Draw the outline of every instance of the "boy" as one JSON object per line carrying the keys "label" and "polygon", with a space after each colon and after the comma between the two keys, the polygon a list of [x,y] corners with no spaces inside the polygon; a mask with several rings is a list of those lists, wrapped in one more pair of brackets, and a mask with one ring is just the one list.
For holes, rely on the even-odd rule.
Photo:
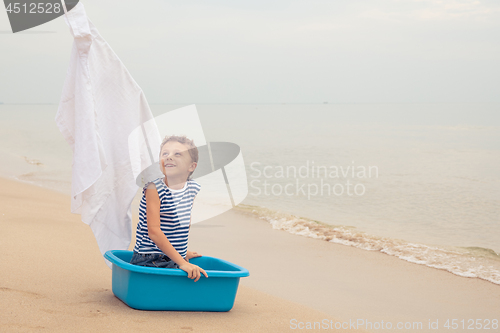
{"label": "boy", "polygon": [[188,278],[198,281],[202,273],[208,278],[206,272],[198,266],[189,263],[189,259],[202,256],[195,252],[187,251],[188,234],[191,222],[191,212],[194,199],[201,187],[197,182],[189,178],[195,170],[198,160],[198,151],[193,141],[183,136],[166,136],[160,147],[160,168],[165,177],[161,177],[145,185],[139,211],[139,222],[137,226],[136,239],[133,256],[130,264],[153,267],[180,268],[188,273]]}

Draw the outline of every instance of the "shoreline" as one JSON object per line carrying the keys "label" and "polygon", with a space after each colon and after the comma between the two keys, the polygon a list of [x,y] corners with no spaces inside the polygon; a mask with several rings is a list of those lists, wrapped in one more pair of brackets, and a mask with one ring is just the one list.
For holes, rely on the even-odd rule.
{"label": "shoreline", "polygon": [[[371,251],[301,236],[275,229],[268,222],[230,211],[204,224],[194,225],[190,242],[198,248],[209,247],[212,252],[206,255],[225,256],[227,260],[236,262],[253,272],[254,279],[243,280],[241,284],[323,311],[332,316],[353,320],[361,318],[374,321],[422,321],[458,318],[496,318],[500,312],[500,286],[477,278],[461,277],[445,271],[405,261],[381,252]],[[232,249],[244,248],[252,251],[242,253],[235,250],[236,253],[227,252],[228,247]],[[230,239],[223,239],[221,235],[231,235]],[[216,240],[212,245],[207,239]]]}
{"label": "shoreline", "polygon": [[[500,286],[500,254],[492,249],[478,246],[456,246],[431,244],[408,241],[403,239],[371,234],[354,227],[342,225],[333,225],[305,217],[300,217],[289,213],[263,207],[244,204],[240,204],[232,210],[251,217],[266,220],[275,229],[284,230],[290,233],[354,247],[369,251],[378,251],[398,258],[402,260],[446,271],[459,276],[478,278]],[[0,177],[43,188],[70,196],[60,188],[51,188],[27,179],[21,179],[15,176],[10,177],[0,176]],[[141,196],[139,190],[132,203],[132,215],[138,220],[137,213]],[[135,230],[133,229],[133,238]]]}
{"label": "shoreline", "polygon": [[355,247],[364,250],[381,252],[409,262],[443,270],[462,277],[478,278],[500,286],[500,255],[490,248],[476,247],[442,246],[411,242],[400,239],[374,235],[361,231],[354,227],[332,225],[304,217],[299,217],[292,214],[276,211],[262,207],[240,204],[234,210],[269,222],[273,229],[283,230],[293,234],[343,245]]}
{"label": "shoreline", "polygon": [[[77,323],[85,331],[95,328],[122,331],[126,328],[144,329],[144,325],[150,325],[152,331],[166,331],[167,327],[157,328],[161,319],[167,319],[168,331],[177,331],[226,332],[278,332],[291,330],[290,321],[294,319],[303,323],[321,321],[325,319],[343,322],[361,319],[373,322],[418,322],[439,321],[441,326],[448,319],[496,319],[500,310],[500,286],[475,278],[460,277],[445,271],[407,262],[380,252],[369,251],[297,235],[272,228],[269,222],[232,210],[202,223],[194,224],[190,233],[189,248],[202,254],[224,259],[249,269],[250,277],[240,279],[240,285],[233,309],[227,313],[148,312],[131,310],[111,293],[111,272],[102,258],[90,228],[82,222],[79,215],[70,213],[70,196],[55,191],[0,177],[0,193],[1,201],[0,222],[4,231],[0,246],[7,253],[16,247],[17,255],[4,257],[4,267],[11,267],[1,273],[0,291],[4,296],[1,327],[23,331],[43,330],[66,331]],[[138,214],[133,211],[133,221],[137,224]],[[25,245],[19,248],[19,239]]]}

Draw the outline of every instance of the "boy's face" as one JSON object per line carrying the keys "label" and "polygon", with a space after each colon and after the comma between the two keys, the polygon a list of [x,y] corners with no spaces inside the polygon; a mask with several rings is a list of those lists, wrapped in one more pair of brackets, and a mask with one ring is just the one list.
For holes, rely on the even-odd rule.
{"label": "boy's face", "polygon": [[174,180],[185,181],[191,172],[195,170],[197,163],[192,161],[189,152],[189,148],[185,145],[176,141],[168,141],[162,148],[160,155],[160,168],[162,172],[167,178],[167,180]]}

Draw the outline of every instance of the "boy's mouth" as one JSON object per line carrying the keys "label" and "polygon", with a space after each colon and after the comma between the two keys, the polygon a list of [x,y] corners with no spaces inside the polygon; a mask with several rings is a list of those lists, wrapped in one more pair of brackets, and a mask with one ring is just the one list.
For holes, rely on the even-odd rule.
{"label": "boy's mouth", "polygon": [[165,168],[171,167],[175,167],[175,165],[173,164],[165,164],[165,166],[164,164]]}

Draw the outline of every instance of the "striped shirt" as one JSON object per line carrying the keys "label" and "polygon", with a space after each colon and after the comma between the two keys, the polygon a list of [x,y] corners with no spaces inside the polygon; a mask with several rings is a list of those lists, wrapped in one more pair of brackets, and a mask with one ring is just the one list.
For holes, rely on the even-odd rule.
{"label": "striped shirt", "polygon": [[[193,180],[186,181],[184,188],[179,190],[175,190],[168,188],[164,182],[164,178],[159,178],[151,182],[155,184],[160,200],[160,228],[172,245],[184,259],[187,252],[188,236],[192,209],[194,198],[201,188],[200,184]],[[142,196],[139,208],[139,222],[137,226],[136,237],[136,243],[133,251],[143,254],[159,253],[164,254],[149,237],[147,225],[146,197],[145,193],[149,183],[143,187]]]}

